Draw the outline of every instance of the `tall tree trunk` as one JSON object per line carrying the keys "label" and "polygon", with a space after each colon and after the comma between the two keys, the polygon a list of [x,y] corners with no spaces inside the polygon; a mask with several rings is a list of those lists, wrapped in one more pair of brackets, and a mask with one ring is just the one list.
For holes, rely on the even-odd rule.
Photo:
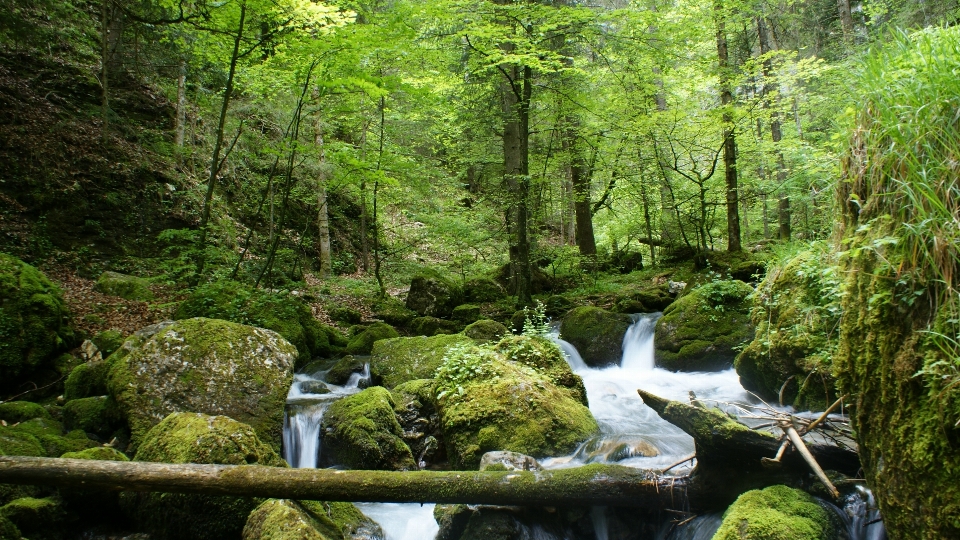
{"label": "tall tree trunk", "polygon": [[199,253],[196,280],[201,279],[206,260],[205,253],[207,232],[211,209],[212,200],[217,178],[219,174],[221,165],[221,156],[226,118],[233,91],[236,69],[240,54],[240,46],[242,41],[246,14],[246,3],[242,1],[240,9],[240,18],[232,52],[227,81],[223,97],[216,135],[215,144],[210,166],[209,177],[203,207],[200,226],[200,234],[198,244]]}
{"label": "tall tree trunk", "polygon": [[[782,137],[782,128],[777,103],[769,104],[765,102],[765,106],[774,108],[771,114],[771,137],[776,147],[777,181],[780,193],[780,200],[778,205],[779,239],[786,241],[790,240],[791,233],[789,200],[785,186],[787,175],[785,160],[780,144]],[[758,17],[757,22],[758,33],[761,56],[773,51],[772,41],[768,27],[763,17]],[[777,90],[777,85],[769,81],[773,78],[773,67],[771,59],[766,59],[763,63],[764,80],[763,91],[765,96]]]}
{"label": "tall tree trunk", "polygon": [[[365,175],[361,172],[360,191],[361,215],[360,227],[361,243],[361,264],[364,272],[368,271],[369,265],[369,256],[370,252],[368,235],[369,219],[367,205],[367,192],[366,179]],[[365,122],[361,134],[361,161],[365,161],[366,157],[366,151],[367,133],[370,122]]]}
{"label": "tall tree trunk", "polygon": [[579,120],[573,115],[566,117],[566,125],[563,138],[563,145],[569,157],[568,167],[573,201],[575,224],[575,237],[580,255],[589,261],[590,271],[595,266],[596,246],[592,222],[592,216],[590,200],[590,180],[588,171],[578,144],[579,134]]}
{"label": "tall tree trunk", "polygon": [[854,30],[850,0],[837,0],[840,21],[844,39],[848,43],[852,43],[854,36]]}
{"label": "tall tree trunk", "polygon": [[725,28],[726,16],[723,11],[725,6],[718,0],[715,4],[715,13],[717,29],[716,33],[720,82],[721,106],[725,109],[722,116],[723,128],[723,157],[725,169],[726,204],[728,247],[728,251],[733,252],[741,251],[741,240],[738,193],[738,183],[735,130],[732,116],[729,110],[733,101],[732,92],[730,86],[730,70],[727,39]]}
{"label": "tall tree trunk", "polygon": [[526,67],[514,66],[508,70],[511,76],[500,85],[503,97],[504,125],[503,138],[505,183],[511,196],[507,210],[508,222],[512,222],[510,228],[510,253],[518,305],[528,306],[532,301],[530,260],[528,230],[529,164],[528,160],[529,126],[529,107],[532,90],[532,71]]}
{"label": "tall tree trunk", "polygon": [[107,140],[109,127],[109,85],[108,78],[110,58],[110,48],[109,50],[110,36],[109,6],[111,0],[102,0],[101,5],[101,71],[100,75],[101,79],[101,87],[102,91],[101,100],[102,138],[104,142]]}
{"label": "tall tree trunk", "polygon": [[317,179],[317,190],[318,212],[317,222],[318,232],[318,248],[320,263],[320,274],[323,279],[332,275],[332,262],[330,240],[329,214],[326,185],[326,160],[321,118],[318,113],[315,130],[315,143],[318,148],[319,173]]}
{"label": "tall tree trunk", "polygon": [[381,95],[378,105],[380,120],[379,141],[378,154],[376,168],[376,176],[374,180],[373,197],[373,238],[374,260],[374,274],[379,287],[379,299],[386,298],[387,294],[386,288],[381,273],[381,256],[379,238],[378,209],[378,195],[380,174],[384,149],[385,131],[385,97]]}
{"label": "tall tree trunk", "polygon": [[185,58],[180,58],[177,83],[177,103],[176,110],[175,143],[176,147],[183,148],[185,139],[186,119],[186,108],[187,104],[186,95],[186,84],[187,66]]}

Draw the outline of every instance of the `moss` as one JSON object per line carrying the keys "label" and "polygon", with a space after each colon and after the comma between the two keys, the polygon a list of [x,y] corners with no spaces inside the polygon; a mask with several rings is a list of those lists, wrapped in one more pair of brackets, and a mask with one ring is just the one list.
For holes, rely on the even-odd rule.
{"label": "moss", "polygon": [[406,327],[417,315],[415,312],[407,308],[403,302],[395,298],[389,296],[385,298],[378,300],[371,306],[375,317],[391,325],[399,327]]}
{"label": "moss", "polygon": [[78,399],[67,402],[63,408],[63,420],[65,428],[69,430],[79,429],[85,432],[92,433],[104,439],[108,439],[114,432],[123,427],[123,419],[116,402],[109,396],[97,396]]}
{"label": "moss", "polygon": [[379,525],[361,512],[354,504],[345,502],[309,501],[298,501],[299,505],[312,516],[319,520],[327,519],[333,524],[344,539],[355,538],[359,539],[370,538],[384,538],[383,533]]}
{"label": "moss", "polygon": [[573,372],[560,349],[556,345],[545,338],[524,336],[507,336],[497,344],[495,350],[500,353],[507,359],[532,368],[552,381],[555,386],[568,389],[572,397],[584,405],[588,405],[586,390],[582,378]]}
{"label": "moss", "polygon": [[199,287],[179,305],[174,317],[179,320],[196,317],[215,318],[268,329],[277,332],[298,349],[300,362],[305,365],[312,357],[326,357],[334,354],[346,345],[344,337],[337,330],[314,319],[309,306],[301,299],[293,295],[251,288],[238,282],[224,280],[203,285]]}
{"label": "moss", "polygon": [[107,361],[93,361],[78,365],[71,371],[64,384],[64,398],[68,401],[76,399],[107,394],[107,381],[110,365]]}
{"label": "moss", "polygon": [[103,358],[106,358],[122,346],[125,338],[123,334],[117,330],[110,329],[101,332],[95,335],[91,340],[101,353]]}
{"label": "moss", "polygon": [[14,257],[0,253],[0,392],[4,393],[15,388],[28,376],[62,351],[74,345],[76,340],[74,331],[68,325],[69,313],[63,300],[61,290],[35,268]]}
{"label": "moss", "polygon": [[392,394],[395,404],[395,415],[401,427],[401,437],[410,449],[420,468],[445,460],[446,453],[435,396],[437,383],[432,379],[422,379],[402,383],[393,389]]}
{"label": "moss", "polygon": [[337,322],[344,323],[349,325],[360,324],[362,320],[362,314],[355,309],[344,306],[339,306],[328,310],[328,314],[331,319]]}
{"label": "moss", "polygon": [[364,370],[365,362],[351,355],[347,355],[342,358],[333,365],[327,373],[325,380],[330,383],[341,386],[347,383],[354,373],[360,373]]}
{"label": "moss", "polygon": [[143,278],[107,271],[102,274],[98,279],[93,290],[109,295],[116,296],[129,300],[140,301],[152,301],[155,297],[149,286],[149,282]]}
{"label": "moss", "polygon": [[473,342],[464,335],[454,334],[424,337],[396,338],[377,342],[374,346],[370,360],[371,374],[375,382],[391,389],[404,381],[432,378],[440,365],[448,348],[457,344],[468,344]]}
{"label": "moss", "polygon": [[724,513],[722,524],[714,536],[714,540],[832,540],[838,538],[836,519],[830,511],[826,509],[804,492],[778,484],[762,490],[755,490],[744,493]]}
{"label": "moss", "polygon": [[38,498],[27,497],[15,500],[0,508],[0,515],[15,525],[20,532],[33,538],[57,538],[61,536],[60,528],[67,517],[60,500],[54,497]]}
{"label": "moss", "polygon": [[11,521],[0,515],[0,540],[21,540],[21,532]]}
{"label": "moss", "polygon": [[[135,457],[136,460],[165,463],[198,463],[240,465],[253,464],[282,467],[286,465],[270,445],[260,440],[252,427],[223,416],[211,416],[194,413],[175,413],[167,417],[145,435]],[[189,538],[194,539],[235,538],[240,535],[248,516],[262,501],[254,498],[219,496],[187,495],[167,493],[124,493],[120,503],[140,528],[150,533],[153,538]]]}
{"label": "moss", "polygon": [[461,304],[453,309],[451,317],[455,320],[467,323],[475,322],[481,318],[481,310],[479,305],[473,304]]}
{"label": "moss", "polygon": [[43,446],[37,438],[32,435],[20,431],[16,431],[8,427],[0,426],[0,455],[45,457],[46,453]]}
{"label": "moss", "polygon": [[632,323],[629,316],[622,314],[617,314],[595,307],[586,306],[573,309],[563,319],[560,329],[561,337],[575,346],[588,365],[599,366],[610,364],[618,364],[622,355],[622,341],[627,329]]}
{"label": "moss", "polygon": [[50,413],[42,406],[36,403],[24,401],[9,401],[11,402],[0,403],[0,420],[3,420],[10,424],[18,423],[35,418],[40,418],[52,420]]}
{"label": "moss", "polygon": [[479,344],[498,341],[510,332],[503,324],[496,321],[486,319],[479,320],[469,325],[464,329],[463,334],[472,339]]}
{"label": "moss", "polygon": [[417,317],[410,322],[410,330],[415,334],[425,336],[431,336],[443,334],[453,334],[458,332],[458,327],[456,323],[434,317]]}
{"label": "moss", "polygon": [[380,340],[389,339],[399,337],[399,333],[394,328],[388,324],[379,322],[375,322],[366,327],[350,339],[346,347],[345,352],[352,355],[365,355],[370,354],[376,342]]}
{"label": "moss", "polygon": [[43,455],[49,457],[57,457],[66,452],[83,450],[98,445],[95,441],[89,440],[82,431],[74,431],[64,434],[61,424],[53,420],[41,418],[34,418],[11,427],[10,431],[25,435],[30,435],[38,441],[43,450]]}
{"label": "moss", "polygon": [[657,364],[666,369],[685,371],[717,370],[732,365],[739,348],[747,344],[754,336],[754,328],[749,316],[750,305],[748,298],[753,292],[753,288],[744,282],[734,280],[711,282],[695,289],[671,304],[657,322],[655,334],[655,356]]}
{"label": "moss", "polygon": [[506,296],[506,290],[491,278],[475,278],[466,281],[463,285],[463,297],[467,302],[476,303],[496,302]]}
{"label": "moss", "polygon": [[281,499],[269,499],[259,506],[249,515],[242,533],[243,540],[339,540],[345,537],[327,516],[315,516],[309,513],[296,501]]}
{"label": "moss", "polygon": [[783,386],[784,402],[800,409],[825,409],[836,397],[835,382],[832,376],[832,361],[839,341],[836,329],[840,318],[840,282],[825,245],[815,245],[810,249],[802,252],[772,267],[758,287],[753,303],[751,318],[757,329],[755,337],[738,356],[734,364],[744,387],[757,393],[766,399],[777,400]]}
{"label": "moss", "polygon": [[177,322],[164,328],[127,354],[113,355],[107,386],[126,418],[131,431],[132,442],[136,445],[146,432],[170,413],[186,411],[225,415],[252,426],[262,439],[279,449],[285,401],[293,375],[295,348],[274,332],[214,319],[197,318]]}
{"label": "moss", "polygon": [[462,293],[451,281],[438,274],[426,274],[417,276],[412,279],[405,306],[421,316],[441,317],[447,317],[451,315],[453,308],[461,303]]}
{"label": "moss", "polygon": [[66,459],[81,459],[96,460],[119,461],[130,461],[127,456],[115,448],[102,446],[100,446],[76,452],[68,452],[59,457]]}
{"label": "moss", "polygon": [[416,468],[410,449],[401,439],[402,431],[394,413],[395,404],[389,391],[381,387],[371,387],[361,392],[334,402],[324,415],[322,425],[324,450],[322,456],[329,454],[329,460],[357,469],[384,470],[412,470]]}
{"label": "moss", "polygon": [[558,387],[547,378],[528,366],[508,360],[495,351],[474,346],[463,346],[452,350],[437,374],[438,390],[437,399],[448,456],[453,467],[460,469],[476,469],[484,452],[496,450],[508,450],[536,457],[565,454],[573,450],[582,441],[598,431],[598,425],[587,408],[571,396],[569,390]]}

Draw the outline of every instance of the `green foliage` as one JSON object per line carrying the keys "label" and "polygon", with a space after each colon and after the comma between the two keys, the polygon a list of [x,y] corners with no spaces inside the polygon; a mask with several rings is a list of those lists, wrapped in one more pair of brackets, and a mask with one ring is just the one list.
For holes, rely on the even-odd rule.
{"label": "green foliage", "polygon": [[491,360],[496,357],[492,350],[477,345],[467,344],[458,344],[450,347],[444,355],[435,376],[439,383],[436,389],[436,396],[439,401],[451,393],[463,395],[465,382],[475,378],[482,378],[491,382],[496,382],[499,378],[499,374],[494,371]]}
{"label": "green foliage", "polygon": [[530,337],[537,337],[546,338],[553,332],[550,321],[546,314],[546,307],[544,303],[536,299],[534,307],[530,308],[525,307],[523,310],[524,314],[524,322],[522,331],[522,335]]}

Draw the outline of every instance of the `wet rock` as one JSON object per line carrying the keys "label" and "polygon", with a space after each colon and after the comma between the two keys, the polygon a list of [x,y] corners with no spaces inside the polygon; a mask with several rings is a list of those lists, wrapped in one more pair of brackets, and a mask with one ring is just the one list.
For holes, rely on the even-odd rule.
{"label": "wet rock", "polygon": [[468,337],[479,343],[496,342],[509,333],[509,330],[501,323],[491,320],[479,320],[469,325],[464,329],[463,334]]}
{"label": "wet rock", "polygon": [[350,355],[369,355],[377,341],[399,337],[399,333],[394,328],[388,324],[379,322],[375,322],[367,326],[351,337],[346,347],[345,352]]}
{"label": "wet rock", "polygon": [[314,518],[320,520],[325,518],[332,522],[342,536],[335,536],[336,540],[342,539],[347,540],[382,540],[386,537],[379,525],[360,511],[354,504],[346,502],[312,501],[298,501],[299,505]]}
{"label": "wet rock", "polygon": [[585,363],[591,366],[602,366],[614,364],[619,364],[622,353],[622,346],[623,338],[632,321],[630,317],[624,314],[613,313],[596,307],[585,306],[576,308],[569,312],[564,318],[561,324],[560,331],[561,337],[576,347]]}
{"label": "wet rock", "polygon": [[417,335],[430,336],[445,334],[455,334],[458,330],[458,325],[454,322],[436,318],[437,317],[417,317],[410,322],[410,330]]}
{"label": "wet rock", "polygon": [[390,388],[409,380],[433,378],[449,347],[459,344],[473,344],[472,340],[464,335],[453,334],[428,337],[419,337],[397,338],[379,341],[375,344],[370,359],[370,370],[374,383]]}
{"label": "wet rock", "polygon": [[334,385],[342,386],[346,384],[354,373],[363,373],[366,365],[366,361],[355,357],[351,355],[347,355],[342,358],[335,364],[331,367],[326,376],[326,381]]}
{"label": "wet rock", "polygon": [[115,296],[129,300],[140,301],[152,301],[155,297],[149,286],[149,282],[142,278],[110,271],[105,271],[98,279],[94,287],[94,290],[108,295]]}
{"label": "wet rock", "polygon": [[309,381],[303,381],[299,383],[299,388],[302,393],[309,394],[322,395],[330,393],[331,391],[325,383],[321,381],[307,380]]}
{"label": "wet rock", "polygon": [[461,293],[454,284],[439,276],[432,276],[420,275],[412,279],[405,306],[421,316],[442,317],[449,317],[454,307],[460,303]]}
{"label": "wet rock", "polygon": [[471,323],[480,319],[482,315],[481,314],[480,306],[476,304],[462,304],[453,309],[452,315],[452,319],[465,323]]}
{"label": "wet rock", "polygon": [[418,468],[423,469],[446,458],[446,449],[443,443],[440,418],[437,410],[435,397],[436,389],[436,381],[432,379],[420,379],[399,384],[392,392],[395,404],[394,412],[402,431],[401,437],[410,449]]}
{"label": "wet rock", "polygon": [[724,513],[723,522],[713,538],[717,540],[764,540],[778,538],[797,540],[839,540],[837,518],[806,493],[786,486],[779,485],[760,490],[755,490],[744,493]]}
{"label": "wet rock", "polygon": [[666,369],[680,371],[705,371],[718,370],[732,365],[738,350],[754,337],[754,327],[749,315],[750,303],[748,299],[754,289],[742,281],[711,281],[695,289],[671,304],[657,323],[655,333],[655,358],[658,365]]}
{"label": "wet rock", "polygon": [[214,319],[197,318],[180,321],[166,327],[129,352],[114,359],[131,341],[111,357],[114,364],[110,372],[107,385],[129,425],[133,444],[137,444],[147,431],[173,412],[198,412],[215,415],[224,415],[251,425],[264,440],[279,448],[285,400],[293,377],[293,369],[297,353],[294,347],[275,332]]}
{"label": "wet rock", "polygon": [[529,456],[515,452],[505,451],[491,451],[483,454],[480,461],[479,470],[484,471],[535,471],[542,470],[542,467],[537,460]]}
{"label": "wet rock", "polygon": [[323,435],[323,449],[321,456],[330,462],[344,465],[350,468],[372,470],[416,470],[411,450],[400,437],[404,434],[394,414],[395,403],[389,391],[382,387],[371,387],[353,395],[341,399],[333,403],[324,415],[321,427]]}
{"label": "wet rock", "polygon": [[622,460],[635,457],[654,457],[660,454],[659,450],[652,444],[642,439],[636,438],[629,439],[623,438],[606,439],[598,437],[590,440],[579,449],[575,457],[585,463],[615,463]]}
{"label": "wet rock", "polygon": [[269,499],[263,503],[250,513],[242,532],[242,540],[339,540],[344,537],[341,532],[330,519],[322,515],[316,517],[307,512],[298,502],[284,499]]}

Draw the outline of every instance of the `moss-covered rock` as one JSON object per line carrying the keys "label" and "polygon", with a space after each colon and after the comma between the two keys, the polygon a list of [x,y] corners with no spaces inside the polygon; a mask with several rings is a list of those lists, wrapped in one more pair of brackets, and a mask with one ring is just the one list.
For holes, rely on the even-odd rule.
{"label": "moss-covered rock", "polygon": [[632,321],[629,316],[610,312],[596,307],[586,306],[573,309],[563,318],[560,329],[561,337],[575,346],[586,363],[591,366],[600,366],[619,363],[622,355],[622,346],[623,338]]}
{"label": "moss-covered rock", "polygon": [[571,300],[564,296],[558,295],[553,295],[548,298],[544,304],[545,312],[546,315],[553,318],[560,318],[572,309],[576,307],[576,304]]}
{"label": "moss-covered rock", "polygon": [[412,470],[416,468],[410,448],[401,439],[403,432],[394,413],[395,403],[389,391],[382,387],[372,387],[334,402],[324,415],[322,424],[324,448],[320,455],[326,460],[356,469],[379,470]]}
{"label": "moss-covered rock", "polygon": [[407,308],[404,302],[391,296],[376,301],[371,307],[375,317],[391,325],[399,327],[406,327],[417,315],[417,313]]}
{"label": "moss-covered rock", "polygon": [[155,297],[149,286],[149,282],[142,278],[110,271],[105,271],[98,279],[93,290],[109,295],[120,297],[128,300],[141,301],[152,301]]}
{"label": "moss-covered rock", "polygon": [[453,334],[458,332],[458,325],[452,321],[445,320],[434,317],[417,317],[412,320],[410,324],[410,329],[413,334],[424,336],[431,336],[443,334]]}
{"label": "moss-covered rock", "polygon": [[580,443],[598,430],[597,423],[588,409],[572,396],[568,389],[559,387],[531,367],[507,359],[498,352],[470,344],[451,349],[437,375],[437,402],[451,466],[460,469],[476,469],[484,452],[495,450],[508,450],[538,457],[568,453]]}
{"label": "moss-covered rock", "polygon": [[108,396],[94,396],[68,401],[63,408],[63,419],[64,425],[67,430],[79,429],[87,433],[92,433],[104,439],[109,439],[113,433],[124,426],[123,417],[114,399]]}
{"label": "moss-covered rock", "polygon": [[0,515],[0,540],[21,540],[22,536],[20,530],[11,521]]}
{"label": "moss-covered rock", "polygon": [[345,352],[351,355],[365,355],[370,354],[374,346],[377,341],[399,337],[399,333],[394,328],[387,323],[376,322],[369,325],[351,337],[346,347]]}
{"label": "moss-covered rock", "polygon": [[476,304],[461,304],[453,309],[451,317],[455,320],[465,323],[471,323],[478,320],[482,317],[480,306]]}
{"label": "moss-covered rock", "polygon": [[[173,413],[145,434],[135,457],[139,461],[170,463],[197,463],[239,465],[254,464],[282,467],[286,465],[270,445],[260,440],[252,427],[223,416],[211,416],[195,413]],[[222,539],[239,537],[250,512],[261,503],[260,499],[241,497],[190,495],[166,493],[123,493],[121,504],[140,529],[150,533],[152,538],[165,539]]]}
{"label": "moss-covered rock", "polygon": [[754,490],[742,494],[724,513],[722,524],[714,536],[714,540],[831,540],[838,539],[836,519],[833,514],[815,501],[812,497],[801,491],[777,484],[762,490]]}
{"label": "moss-covered rock", "polygon": [[449,317],[454,307],[460,304],[462,293],[452,282],[438,275],[421,275],[413,278],[407,295],[406,307],[421,316],[444,317]]}
{"label": "moss-covered rock", "polygon": [[362,315],[358,310],[345,306],[331,308],[328,312],[328,314],[333,321],[350,325],[360,324],[362,320]]}
{"label": "moss-covered rock", "polygon": [[[43,455],[49,457],[57,457],[67,452],[83,450],[98,445],[95,441],[90,440],[82,430],[75,430],[64,434],[62,426],[59,422],[45,418],[36,418],[19,423],[9,428],[11,432],[32,436],[39,443],[43,450]],[[29,439],[21,437],[22,441],[29,445]]]}
{"label": "moss-covered rock", "polygon": [[242,540],[340,540],[344,538],[340,530],[325,516],[315,517],[309,513],[295,501],[280,499],[269,499],[256,508],[249,516],[242,532]]}
{"label": "moss-covered rock", "polygon": [[759,285],[754,298],[751,318],[757,330],[754,338],[737,357],[734,364],[744,387],[769,400],[777,400],[783,390],[784,403],[799,409],[823,410],[837,397],[832,372],[832,359],[835,355],[839,339],[837,328],[840,318],[840,280],[832,261],[832,257],[825,245],[817,244],[780,264],[773,265]]}
{"label": "moss-covered rock", "polygon": [[464,329],[463,334],[480,344],[498,341],[509,333],[509,331],[506,326],[494,320],[484,319],[475,322],[469,325]]}
{"label": "moss-covered rock", "polygon": [[292,379],[297,350],[275,332],[214,319],[197,318],[179,321],[163,329],[131,352],[115,359],[109,374],[108,387],[130,426],[132,443],[137,444],[148,430],[172,412],[198,412],[227,416],[251,425],[263,439],[279,449],[285,401]]}
{"label": "moss-covered rock", "polygon": [[28,497],[14,500],[0,508],[0,517],[10,521],[23,535],[27,535],[32,538],[45,539],[52,539],[64,537],[64,533],[61,529],[67,517],[60,499],[55,497],[37,498]]}
{"label": "moss-covered rock", "polygon": [[99,446],[76,452],[67,452],[59,457],[66,459],[82,459],[95,460],[118,461],[129,461],[128,457],[118,450],[112,447],[102,446]]}
{"label": "moss-covered rock", "polygon": [[491,278],[475,278],[466,281],[462,286],[464,300],[471,303],[478,303],[495,302],[502,299],[506,296],[506,292],[503,287]]}
{"label": "moss-covered rock", "polygon": [[215,318],[268,329],[277,332],[296,347],[300,354],[298,367],[309,362],[311,358],[329,356],[339,351],[348,343],[339,331],[314,319],[309,306],[300,298],[291,294],[254,289],[240,283],[231,281],[218,281],[200,286],[180,304],[175,314],[176,320],[197,317]]}
{"label": "moss-covered rock", "polygon": [[104,360],[86,362],[77,366],[72,370],[64,383],[64,399],[71,400],[107,394],[107,377],[110,369],[111,363]]}
{"label": "moss-covered rock", "polygon": [[[91,526],[102,525],[105,520],[115,524],[123,514],[119,504],[119,492],[114,490],[94,489],[60,488],[59,493],[63,500],[66,508],[71,514],[78,516],[82,526]],[[129,461],[128,457],[114,448],[101,446],[77,452],[70,452],[63,454],[60,458],[114,461]]]}
{"label": "moss-covered rock", "polygon": [[34,267],[12,256],[0,253],[0,393],[4,394],[16,388],[25,378],[57,356],[62,351],[76,344],[75,332],[69,327],[69,314],[59,288]]}
{"label": "moss-covered rock", "polygon": [[754,336],[754,327],[749,315],[750,305],[748,298],[755,290],[749,285],[739,280],[710,282],[693,290],[670,305],[657,323],[655,334],[655,356],[657,364],[666,369],[681,371],[705,371],[722,369],[732,364],[739,348],[747,344]]}
{"label": "moss-covered rock", "polygon": [[122,346],[125,336],[120,331],[111,329],[100,332],[94,336],[91,340],[101,353],[103,358],[106,358]]}
{"label": "moss-covered rock", "polygon": [[343,502],[315,501],[298,501],[300,507],[317,519],[328,518],[340,532],[345,540],[355,539],[360,540],[384,538],[384,534],[379,525],[364,514],[353,503]]}
{"label": "moss-covered rock", "polygon": [[9,402],[0,403],[0,420],[4,420],[9,424],[13,424],[36,418],[42,418],[52,420],[50,413],[42,406],[36,403],[25,401],[11,401]]}
{"label": "moss-covered rock", "polygon": [[402,383],[392,390],[392,394],[395,404],[394,411],[401,428],[401,437],[410,449],[418,467],[422,469],[431,464],[443,461],[446,457],[446,450],[443,440],[440,419],[436,403],[436,381],[432,379],[421,379]]}
{"label": "moss-covered rock", "polygon": [[327,373],[325,380],[330,383],[340,386],[345,385],[349,380],[353,374],[363,372],[366,362],[351,355],[347,355],[340,359],[331,367]]}
{"label": "moss-covered rock", "polygon": [[15,430],[9,427],[0,426],[0,455],[41,457],[45,457],[46,453],[43,446],[37,438],[30,434]]}
{"label": "moss-covered rock", "polygon": [[444,355],[449,347],[458,344],[470,344],[472,340],[459,334],[422,337],[397,338],[376,342],[370,360],[371,375],[375,383],[392,388],[403,382],[416,379],[426,379],[433,378],[437,368],[441,365]]}
{"label": "moss-covered rock", "polygon": [[501,354],[507,359],[535,369],[539,373],[545,376],[558,387],[567,389],[572,397],[584,405],[588,406],[586,390],[582,378],[573,372],[560,349],[553,342],[541,337],[519,336],[507,336],[495,346],[495,350]]}

